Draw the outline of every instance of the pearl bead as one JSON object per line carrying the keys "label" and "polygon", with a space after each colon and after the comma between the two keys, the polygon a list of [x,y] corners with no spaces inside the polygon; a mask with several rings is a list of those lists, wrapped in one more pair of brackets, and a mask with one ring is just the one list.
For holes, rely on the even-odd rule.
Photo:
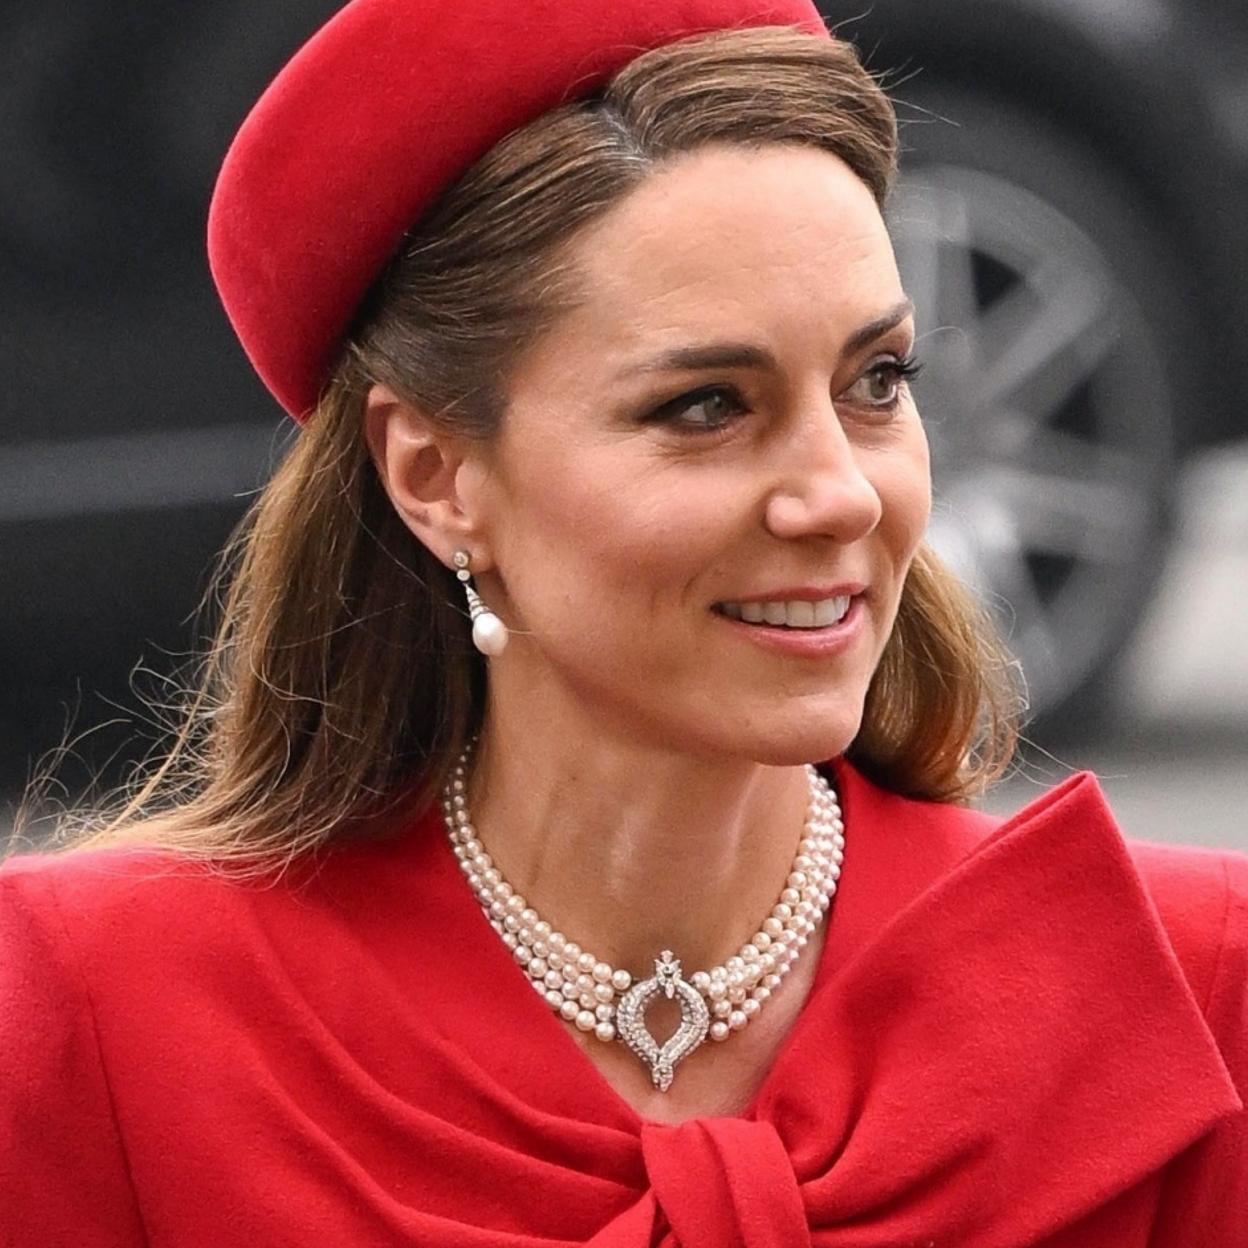
{"label": "pearl bead", "polygon": [[704,971],[697,971],[692,976],[690,980],[691,986],[704,995],[711,984],[710,976]]}
{"label": "pearl bead", "polygon": [[563,953],[566,959],[570,962],[575,963],[579,958],[582,951],[580,945],[569,940],[565,945]]}
{"label": "pearl bead", "polygon": [[729,1034],[729,1028],[727,1023],[723,1020],[717,1020],[711,1023],[709,1030],[710,1038],[714,1041],[721,1042],[725,1040]]}
{"label": "pearl bead", "polygon": [[753,990],[752,998],[762,1003],[769,999],[771,995],[771,990],[764,985],[760,985]]}
{"label": "pearl bead", "polygon": [[543,920],[538,919],[532,925],[538,939],[544,940],[548,940],[551,935],[552,931],[550,924]]}
{"label": "pearl bead", "polygon": [[551,970],[547,971],[544,977],[544,982],[549,989],[553,990],[557,990],[561,988],[563,982],[562,975],[556,970]]}
{"label": "pearl bead", "polygon": [[608,1003],[612,1001],[616,992],[610,983],[598,983],[593,990],[594,995],[598,1001]]}
{"label": "pearl bead", "polygon": [[538,922],[538,915],[531,907],[523,910],[520,916],[523,923],[528,927],[532,928]]}
{"label": "pearl bead", "polygon": [[474,644],[482,653],[492,657],[500,655],[508,644],[509,632],[501,619],[492,613],[487,612],[478,616],[472,626],[472,636]]}
{"label": "pearl bead", "polygon": [[566,944],[566,938],[560,931],[551,931],[548,937],[548,943],[551,949],[561,953],[563,952]]}
{"label": "pearl bead", "polygon": [[613,972],[611,980],[613,986],[617,992],[625,992],[631,987],[632,979],[630,973],[622,969],[618,969]]}
{"label": "pearl bead", "polygon": [[591,971],[593,978],[600,983],[604,984],[610,982],[612,975],[612,968],[604,962],[599,961],[594,964]]}
{"label": "pearl bead", "polygon": [[596,964],[596,960],[589,952],[582,952],[577,960],[579,970],[587,974],[592,973]]}
{"label": "pearl bead", "polygon": [[593,1030],[597,1025],[598,1021],[593,1013],[589,1010],[583,1010],[576,1015],[575,1021],[577,1028],[583,1031]]}
{"label": "pearl bead", "polygon": [[566,1020],[570,1021],[576,1018],[580,1011],[578,1003],[572,1000],[565,1000],[560,1007],[560,1014]]}
{"label": "pearl bead", "polygon": [[725,1000],[716,1000],[711,1007],[711,1012],[715,1018],[726,1018],[731,1014],[733,1007],[732,1002]]}
{"label": "pearl bead", "polygon": [[759,1014],[761,1007],[760,1002],[755,998],[750,997],[745,1000],[741,1003],[741,1012],[747,1019],[751,1019]]}
{"label": "pearl bead", "polygon": [[612,1021],[615,1015],[615,1009],[614,1005],[605,1003],[599,1003],[594,1010],[596,1017],[601,1021]]}
{"label": "pearl bead", "polygon": [[721,981],[713,980],[710,984],[705,994],[713,1001],[717,1001],[723,999],[727,994],[727,985]]}
{"label": "pearl bead", "polygon": [[599,1022],[595,1027],[595,1034],[597,1039],[604,1042],[609,1042],[615,1039],[615,1026],[610,1022]]}
{"label": "pearl bead", "polygon": [[740,1030],[744,1028],[748,1021],[744,1013],[737,1011],[733,1011],[728,1020],[728,1025],[731,1030]]}
{"label": "pearl bead", "polygon": [[547,1002],[552,1008],[557,1010],[561,1008],[564,999],[561,994],[553,991],[547,991],[545,995]]}
{"label": "pearl bead", "polygon": [[528,971],[531,976],[544,979],[549,969],[544,959],[535,957],[528,962]]}

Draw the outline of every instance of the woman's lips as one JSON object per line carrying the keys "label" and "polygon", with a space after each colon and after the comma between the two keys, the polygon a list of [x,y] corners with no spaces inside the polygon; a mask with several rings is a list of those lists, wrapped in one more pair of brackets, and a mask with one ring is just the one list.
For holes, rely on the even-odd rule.
{"label": "woman's lips", "polygon": [[794,627],[761,623],[753,624],[727,616],[720,610],[712,609],[712,614],[743,637],[774,652],[809,657],[822,657],[836,654],[848,647],[866,627],[866,611],[863,593],[853,597],[844,616],[836,623],[819,627]]}

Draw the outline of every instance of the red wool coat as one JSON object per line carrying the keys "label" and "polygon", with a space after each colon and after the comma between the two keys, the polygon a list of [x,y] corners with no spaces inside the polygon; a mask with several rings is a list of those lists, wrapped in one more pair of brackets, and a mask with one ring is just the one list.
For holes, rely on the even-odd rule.
{"label": "red wool coat", "polygon": [[62,859],[21,856],[0,869],[0,1243],[11,1248],[281,1248],[298,1245],[488,1248],[799,1248],[1245,1248],[1248,1235],[1248,855],[1123,841],[1093,775],[1074,775],[1008,820],[886,794],[839,759],[833,763],[848,831],[844,871],[813,991],[750,1108],[740,1117],[701,1117],[673,1127],[640,1119],[588,1061],[486,922],[459,871],[435,808],[384,838],[334,852],[316,874],[261,887],[222,881],[165,854],[111,849]]}

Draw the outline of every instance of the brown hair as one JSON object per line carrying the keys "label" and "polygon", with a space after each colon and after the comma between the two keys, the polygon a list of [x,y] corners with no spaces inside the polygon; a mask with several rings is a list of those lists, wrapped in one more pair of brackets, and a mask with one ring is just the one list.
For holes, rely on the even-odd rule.
{"label": "brown hair", "polygon": [[[454,759],[482,722],[488,683],[452,573],[406,530],[380,485],[363,437],[362,411],[370,385],[381,381],[460,435],[490,440],[504,411],[509,369],[576,295],[562,249],[579,228],[601,217],[666,158],[707,144],[801,143],[842,157],[884,206],[896,174],[897,126],[892,104],[850,44],[772,26],[691,37],[640,55],[601,90],[551,111],[502,140],[442,196],[416,227],[363,306],[316,411],[232,538],[217,574],[225,593],[219,629],[183,705],[171,749],[127,785],[109,807],[63,820],[60,849],[128,842],[169,847],[245,871],[287,865],[309,850],[339,840],[398,802],[411,809],[434,799]],[[925,547],[908,574],[895,627],[867,695],[864,723],[847,756],[866,774],[897,793],[942,801],[966,801],[1003,773],[1015,749],[1017,702],[1009,661],[985,614]]]}

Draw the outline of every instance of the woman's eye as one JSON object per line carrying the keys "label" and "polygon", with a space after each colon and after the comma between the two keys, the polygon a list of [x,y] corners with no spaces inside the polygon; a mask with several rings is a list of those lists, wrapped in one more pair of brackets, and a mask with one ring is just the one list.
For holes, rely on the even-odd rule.
{"label": "woman's eye", "polygon": [[[648,419],[666,424],[679,432],[692,434],[723,432],[748,408],[733,386],[711,385],[692,391],[657,408]],[[901,358],[891,357],[873,364],[850,389],[864,387],[862,400],[867,407],[890,412],[900,404],[901,386],[918,375],[923,366],[912,354]]]}
{"label": "woman's eye", "polygon": [[652,414],[652,419],[669,425],[683,433],[715,432],[725,429],[736,417],[747,409],[734,389],[722,386],[708,386],[689,393],[662,405]]}
{"label": "woman's eye", "polygon": [[912,354],[899,359],[893,358],[880,361],[870,367],[855,383],[855,387],[866,385],[866,406],[889,410],[895,408],[900,403],[902,383],[913,380],[924,367]]}

